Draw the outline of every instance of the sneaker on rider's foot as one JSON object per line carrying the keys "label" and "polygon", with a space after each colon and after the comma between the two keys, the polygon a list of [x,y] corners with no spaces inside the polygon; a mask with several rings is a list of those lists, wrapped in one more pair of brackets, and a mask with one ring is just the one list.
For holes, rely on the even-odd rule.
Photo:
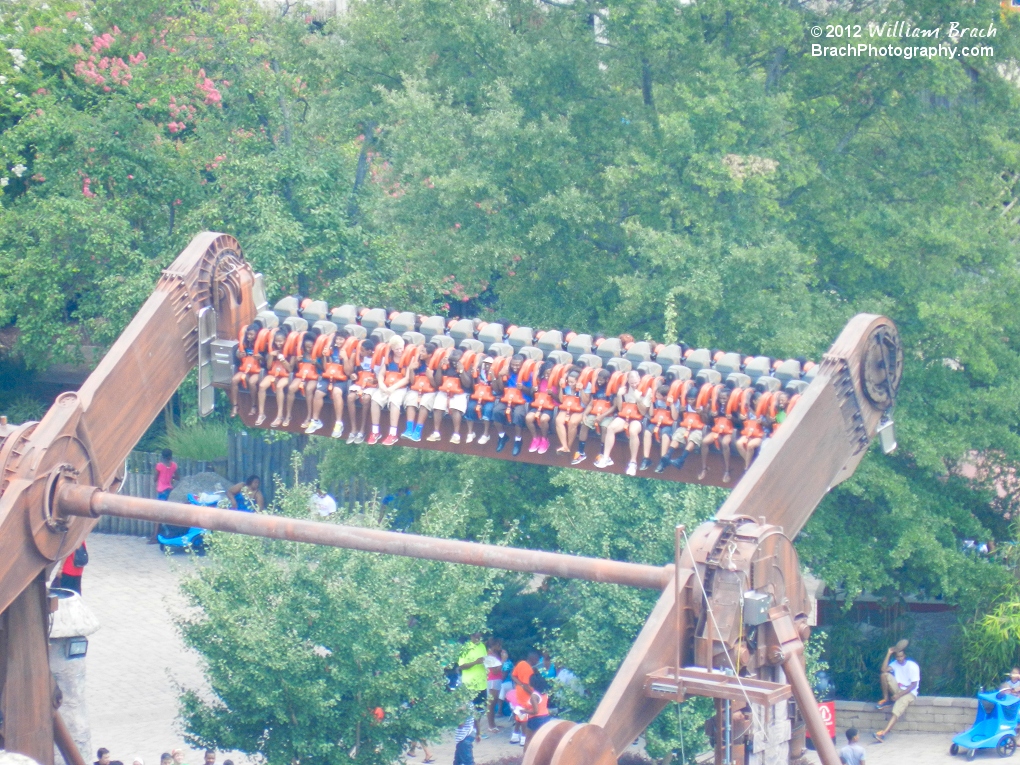
{"label": "sneaker on rider's foot", "polygon": [[367,443],[369,445],[373,445],[379,442],[380,438],[380,433],[373,432],[368,436]]}
{"label": "sneaker on rider's foot", "polygon": [[541,444],[541,437],[533,437],[530,442],[528,449],[528,452],[531,453],[537,452]]}
{"label": "sneaker on rider's foot", "polygon": [[611,458],[607,458],[600,454],[595,460],[593,464],[598,468],[603,469],[610,467],[615,463]]}
{"label": "sneaker on rider's foot", "polygon": [[522,439],[515,439],[514,444],[512,450],[512,456],[516,456],[520,454],[523,446],[523,442]]}
{"label": "sneaker on rider's foot", "polygon": [[356,443],[357,438],[358,434],[357,432],[352,430],[348,437],[346,441],[347,444],[352,444]]}
{"label": "sneaker on rider's foot", "polygon": [[450,438],[449,443],[454,444],[461,444],[461,437],[459,433],[453,433]]}
{"label": "sneaker on rider's foot", "polygon": [[508,438],[506,434],[498,436],[497,443],[495,451],[500,453],[504,448]]}
{"label": "sneaker on rider's foot", "polygon": [[490,436],[487,434],[482,434],[478,439],[478,444],[483,445],[487,444],[490,440]]}
{"label": "sneaker on rider's foot", "polygon": [[355,439],[354,444],[360,444],[365,441],[365,437],[363,433],[359,432],[355,434]]}
{"label": "sneaker on rider's foot", "polygon": [[466,443],[469,444],[473,443],[475,439],[475,434],[473,431],[469,431],[466,436]]}
{"label": "sneaker on rider's foot", "polygon": [[645,471],[651,467],[651,460],[648,458],[643,458],[638,469],[641,471]]}
{"label": "sneaker on rider's foot", "polygon": [[572,459],[571,464],[573,465],[577,465],[583,462],[587,459],[586,455],[580,452],[575,452]]}
{"label": "sneaker on rider's foot", "polygon": [[383,439],[382,444],[386,446],[391,446],[397,443],[399,437],[395,434],[390,434]]}
{"label": "sneaker on rider's foot", "polygon": [[426,441],[433,442],[440,441],[442,437],[440,431],[436,430],[427,437]]}
{"label": "sneaker on rider's foot", "polygon": [[637,462],[629,462],[626,471],[626,475],[631,476],[636,476],[637,470]]}
{"label": "sneaker on rider's foot", "polygon": [[331,436],[333,438],[338,439],[342,437],[344,430],[344,424],[342,421],[335,423]]}
{"label": "sneaker on rider's foot", "polygon": [[544,454],[548,451],[549,447],[549,442],[547,438],[542,438],[540,444],[538,448],[538,454]]}

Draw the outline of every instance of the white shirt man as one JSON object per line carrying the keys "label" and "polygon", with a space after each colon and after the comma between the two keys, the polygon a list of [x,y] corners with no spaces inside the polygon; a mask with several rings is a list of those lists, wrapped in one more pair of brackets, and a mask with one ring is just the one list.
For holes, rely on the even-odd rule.
{"label": "white shirt man", "polygon": [[315,513],[324,518],[329,516],[336,512],[337,507],[334,499],[320,487],[312,496],[310,502],[310,509]]}
{"label": "white shirt man", "polygon": [[889,663],[889,668],[900,689],[903,690],[914,686],[909,692],[916,698],[919,692],[920,672],[918,664],[912,660],[906,658],[904,653],[902,663],[897,655],[897,660]]}

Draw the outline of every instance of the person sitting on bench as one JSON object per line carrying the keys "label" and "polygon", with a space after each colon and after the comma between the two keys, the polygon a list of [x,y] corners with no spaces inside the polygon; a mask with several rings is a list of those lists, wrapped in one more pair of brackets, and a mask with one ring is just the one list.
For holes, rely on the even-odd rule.
{"label": "person sitting on bench", "polygon": [[559,406],[555,422],[556,430],[560,444],[556,451],[565,454],[570,454],[581,423],[584,407],[581,400],[582,393],[579,382],[581,370],[574,366],[570,366],[566,373],[564,382],[558,387],[558,398]]}
{"label": "person sitting on bench", "polygon": [[610,457],[618,433],[626,433],[629,443],[629,459],[626,474],[630,476],[636,475],[638,465],[637,461],[643,419],[649,408],[650,401],[638,388],[642,376],[635,370],[631,370],[626,376],[617,393],[617,415],[606,430],[603,451],[593,464],[598,468],[606,468],[615,464]]}
{"label": "person sitting on bench", "polygon": [[490,356],[484,356],[476,372],[476,376],[473,382],[473,388],[465,418],[468,420],[466,443],[471,444],[475,439],[474,422],[481,420],[483,424],[483,431],[478,440],[478,445],[483,445],[489,442],[490,436],[489,431],[493,416],[495,400],[492,389],[492,377],[491,370],[495,360]]}
{"label": "person sitting on bench", "polygon": [[517,379],[526,360],[523,355],[516,354],[511,359],[506,377],[496,378],[493,382],[493,391],[498,399],[494,405],[493,418],[497,425],[497,440],[496,451],[501,453],[507,441],[506,426],[511,423],[514,428],[514,442],[511,455],[516,456],[521,452],[523,431],[526,425],[526,417],[533,399],[533,391],[530,381]]}
{"label": "person sitting on bench", "polygon": [[660,443],[660,459],[655,469],[655,473],[663,473],[668,463],[668,454],[675,421],[674,407],[668,400],[669,386],[661,383],[655,390],[655,398],[643,423],[644,439],[643,450],[643,458],[638,470],[645,471],[651,466],[651,451],[653,439]]}
{"label": "person sitting on bench", "polygon": [[582,393],[582,403],[585,407],[582,415],[578,441],[578,451],[574,454],[571,464],[576,466],[586,459],[586,445],[590,431],[597,431],[601,433],[614,419],[616,410],[615,397],[608,394],[608,385],[612,374],[606,369],[599,369],[596,374],[594,380]]}
{"label": "person sitting on bench", "polygon": [[[347,440],[348,444],[364,443],[372,393],[377,389],[377,371],[373,367],[373,356],[377,343],[376,338],[368,337],[361,342],[359,351],[361,360],[355,364],[356,377],[351,381],[348,397],[348,411],[350,416],[352,431]],[[356,404],[361,403],[361,419],[357,420]]]}
{"label": "person sitting on bench", "polygon": [[273,336],[271,346],[266,354],[267,373],[259,385],[258,400],[258,416],[254,425],[258,426],[264,423],[266,398],[269,388],[274,388],[276,400],[277,415],[270,427],[278,427],[282,421],[284,398],[286,388],[290,380],[291,368],[291,361],[285,356],[284,349],[287,338],[287,332],[282,329],[278,329]]}
{"label": "person sitting on bench", "polygon": [[464,369],[461,362],[465,354],[461,349],[454,349],[440,365],[440,382],[433,406],[434,428],[427,440],[431,442],[442,440],[441,427],[443,416],[448,412],[452,421],[452,432],[449,443],[458,445],[461,441],[460,428],[462,418],[468,408],[468,396],[471,391],[473,379],[470,371]]}
{"label": "person sitting on bench", "polygon": [[349,354],[344,348],[351,333],[345,328],[341,328],[332,338],[320,360],[321,372],[316,387],[313,403],[312,420],[306,433],[310,434],[322,428],[321,412],[326,396],[330,395],[336,420],[330,437],[338,439],[342,437],[344,429],[344,399],[348,392],[349,378],[353,373],[354,366]]}
{"label": "person sitting on bench", "polygon": [[242,385],[248,390],[251,403],[249,416],[257,414],[256,392],[263,367],[263,355],[256,349],[257,339],[263,324],[257,320],[245,328],[235,352],[237,371],[232,377],[230,394],[232,407],[231,416],[235,417],[238,412],[238,400],[239,386]]}
{"label": "person sitting on bench", "polygon": [[401,437],[420,443],[424,423],[434,406],[437,387],[433,371],[428,365],[430,360],[439,348],[436,344],[429,342],[419,347],[418,359],[409,365],[411,382],[410,389],[404,398],[406,425],[405,430]]}
{"label": "person sitting on bench", "polygon": [[528,451],[532,453],[544,454],[548,451],[550,424],[556,414],[558,405],[557,399],[558,393],[557,389],[550,384],[550,376],[555,364],[550,361],[546,361],[541,366],[538,374],[539,378],[534,398],[531,404],[531,410],[525,415],[525,423],[531,435],[531,440]]}
{"label": "person sitting on bench", "polygon": [[[916,699],[919,691],[920,671],[917,663],[907,658],[906,651],[907,641],[903,640],[895,646],[888,649],[881,668],[881,681],[883,692],[883,699],[876,705],[880,709],[891,707],[891,717],[885,728],[873,734],[876,741],[881,743],[908,708]],[[890,660],[895,654],[895,662]]]}

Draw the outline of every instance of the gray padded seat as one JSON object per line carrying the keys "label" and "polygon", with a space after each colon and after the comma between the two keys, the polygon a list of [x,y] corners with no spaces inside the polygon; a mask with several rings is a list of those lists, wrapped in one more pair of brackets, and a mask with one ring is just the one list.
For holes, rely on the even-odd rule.
{"label": "gray padded seat", "polygon": [[777,378],[767,375],[761,375],[755,381],[754,386],[767,392],[776,391],[782,387],[781,383]]}
{"label": "gray padded seat", "polygon": [[431,316],[422,321],[419,331],[425,336],[427,341],[431,339],[435,335],[440,334],[444,334],[446,326],[444,318],[440,316]]}
{"label": "gray padded seat", "polygon": [[279,317],[271,311],[261,311],[256,317],[263,325],[264,328],[272,329],[279,326]]}
{"label": "gray padded seat", "polygon": [[606,360],[616,357],[621,357],[622,347],[621,341],[617,338],[605,338],[598,346],[595,350],[595,354]]}
{"label": "gray padded seat", "polygon": [[567,350],[571,353],[575,360],[579,360],[579,357],[584,354],[590,354],[592,350],[592,339],[591,335],[585,334],[578,334],[567,344]]}
{"label": "gray padded seat", "polygon": [[474,339],[474,335],[475,328],[472,319],[461,319],[453,323],[447,333],[458,343],[463,340],[468,339]]}
{"label": "gray padded seat", "polygon": [[818,374],[821,365],[816,364],[809,370],[803,374],[802,379],[808,381],[809,383],[813,381]]}
{"label": "gray padded seat", "polygon": [[302,332],[308,330],[308,322],[303,318],[296,316],[292,316],[284,319],[282,323],[284,327],[288,328],[289,331],[295,331]]}
{"label": "gray padded seat", "polygon": [[614,371],[629,372],[633,367],[632,362],[628,359],[620,357],[611,357],[606,362],[606,367]]}
{"label": "gray padded seat", "polygon": [[464,338],[459,343],[457,347],[465,351],[469,351],[477,353],[482,353],[485,351],[484,344],[480,341],[473,338]]}
{"label": "gray padded seat", "polygon": [[494,323],[490,323],[478,330],[477,337],[487,348],[494,343],[503,343],[503,329],[502,325]]}
{"label": "gray padded seat", "polygon": [[698,371],[695,377],[699,382],[717,384],[723,381],[720,373],[714,369],[706,368]]}
{"label": "gray padded seat", "polygon": [[758,356],[749,361],[743,370],[751,379],[752,383],[756,382],[759,377],[763,375],[769,375],[771,369],[769,359],[763,356]]}
{"label": "gray padded seat", "polygon": [[337,332],[337,325],[331,321],[323,319],[316,321],[313,325],[313,329],[319,329],[322,334],[331,334]]}
{"label": "gray padded seat", "polygon": [[781,381],[784,385],[791,380],[800,380],[800,362],[794,359],[790,359],[780,363],[772,375]]}
{"label": "gray padded seat", "polygon": [[529,346],[525,345],[515,350],[519,353],[527,358],[542,361],[544,358],[544,354],[541,349],[534,346]]}
{"label": "gray padded seat", "polygon": [[390,322],[390,328],[396,332],[402,334],[411,331],[415,331],[416,315],[412,312],[401,312],[394,317]]}
{"label": "gray padded seat", "polygon": [[638,364],[637,369],[644,375],[652,375],[657,377],[662,374],[662,367],[659,363],[650,361],[645,361]]}
{"label": "gray padded seat", "polygon": [[656,361],[661,365],[667,368],[672,365],[682,363],[682,351],[679,345],[673,344],[665,346],[656,356]]}
{"label": "gray padded seat", "polygon": [[368,334],[366,329],[358,324],[350,323],[345,326],[351,336],[360,339],[366,339]]}
{"label": "gray padded seat", "polygon": [[274,305],[273,312],[282,320],[291,317],[297,317],[299,314],[299,305],[296,297],[292,296],[286,296],[280,300]]}
{"label": "gray padded seat", "polygon": [[803,380],[792,380],[787,382],[784,389],[792,395],[795,394],[801,394],[809,387],[809,383]]}
{"label": "gray padded seat", "polygon": [[749,376],[743,373],[737,372],[733,372],[726,376],[726,382],[732,384],[733,387],[738,388],[748,388],[751,384],[751,380]]}
{"label": "gray padded seat", "polygon": [[437,345],[438,348],[453,348],[455,345],[454,339],[448,335],[440,334],[435,334],[428,340]]}
{"label": "gray padded seat", "polygon": [[351,324],[357,324],[357,309],[355,305],[350,304],[347,304],[334,308],[331,313],[331,320],[339,326]]}
{"label": "gray padded seat", "polygon": [[319,300],[313,300],[302,310],[301,314],[307,320],[312,323],[326,319],[329,315],[329,310],[328,305],[325,301]]}
{"label": "gray padded seat", "polygon": [[715,363],[714,368],[725,378],[732,373],[740,371],[742,356],[737,353],[726,353]]}
{"label": "gray padded seat", "polygon": [[377,327],[371,331],[370,336],[381,342],[387,342],[396,334],[392,329],[385,327]]}
{"label": "gray padded seat", "polygon": [[416,331],[406,331],[401,334],[406,344],[411,344],[419,346],[423,346],[426,343],[424,335]]}
{"label": "gray padded seat", "polygon": [[684,381],[692,378],[692,372],[689,367],[677,364],[667,367],[667,374],[673,374],[675,380]]}
{"label": "gray padded seat", "polygon": [[524,347],[533,345],[533,332],[531,327],[517,327],[510,335],[507,342],[518,352]]}
{"label": "gray padded seat", "polygon": [[365,312],[361,319],[360,323],[370,331],[382,327],[386,327],[386,311],[382,308],[372,308]]}
{"label": "gray padded seat", "polygon": [[558,351],[563,349],[563,336],[561,331],[557,330],[547,330],[542,335],[535,343],[536,347],[542,350],[547,355],[552,351]]}
{"label": "gray padded seat", "polygon": [[701,348],[693,351],[689,354],[684,362],[685,366],[689,367],[695,375],[701,370],[711,367],[711,354],[709,349]]}
{"label": "gray padded seat", "polygon": [[603,367],[603,361],[600,357],[593,354],[588,353],[586,354],[581,354],[575,358],[576,363],[580,364],[584,364],[588,367],[599,369]]}
{"label": "gray padded seat", "polygon": [[500,342],[490,344],[487,351],[490,355],[495,356],[510,357],[514,355],[514,351],[513,347],[506,343]]}
{"label": "gray padded seat", "polygon": [[650,361],[652,356],[652,344],[642,341],[633,343],[630,349],[625,352],[625,357],[633,363],[638,365],[643,362]]}
{"label": "gray padded seat", "polygon": [[569,352],[562,350],[552,350],[546,353],[547,358],[557,364],[566,364],[570,365],[574,363],[573,357]]}

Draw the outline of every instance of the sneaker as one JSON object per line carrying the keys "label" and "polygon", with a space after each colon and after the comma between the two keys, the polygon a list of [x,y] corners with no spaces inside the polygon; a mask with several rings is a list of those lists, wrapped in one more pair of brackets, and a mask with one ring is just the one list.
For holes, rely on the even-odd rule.
{"label": "sneaker", "polygon": [[408,437],[412,442],[421,442],[421,430],[416,427]]}
{"label": "sneaker", "polygon": [[664,472],[667,465],[668,465],[668,461],[666,458],[662,458],[657,465],[654,470],[655,473],[660,473]]}
{"label": "sneaker", "polygon": [[346,441],[348,445],[355,443],[358,435],[356,431],[352,431],[349,435]]}
{"label": "sneaker", "polygon": [[645,471],[651,467],[651,460],[648,458],[643,458],[638,469],[641,471]]}
{"label": "sneaker", "polygon": [[472,430],[467,433],[466,439],[466,443],[469,444],[473,443],[475,439],[475,434]]}
{"label": "sneaker", "polygon": [[510,744],[518,744],[521,738],[519,732],[518,734],[516,731],[511,734],[510,739]]}
{"label": "sneaker", "polygon": [[506,434],[498,436],[496,448],[496,452],[501,452],[504,448],[508,438]]}
{"label": "sneaker", "polygon": [[442,437],[440,431],[436,430],[428,436],[426,440],[429,442],[435,442],[440,441]]}
{"label": "sneaker", "polygon": [[611,458],[607,458],[600,454],[595,460],[593,464],[598,468],[603,469],[610,467],[614,464],[613,460]]}
{"label": "sneaker", "polygon": [[626,471],[626,475],[631,476],[636,476],[637,470],[637,462],[629,462]]}
{"label": "sneaker", "polygon": [[526,739],[525,737],[521,737],[519,744],[522,748],[526,746]]}
{"label": "sneaker", "polygon": [[454,444],[461,444],[461,437],[459,433],[453,433],[450,438],[449,443]]}
{"label": "sneaker", "polygon": [[379,442],[380,438],[380,433],[373,432],[368,436],[367,443],[369,445],[373,445]]}
{"label": "sneaker", "polygon": [[365,437],[363,433],[360,432],[355,434],[355,438],[354,443],[359,445],[365,441]]}
{"label": "sneaker", "polygon": [[534,453],[538,451],[541,444],[542,439],[539,437],[533,437],[530,442],[528,449],[528,453]]}
{"label": "sneaker", "polygon": [[331,436],[332,438],[337,439],[341,438],[343,434],[344,430],[344,424],[341,420],[340,422],[335,423]]}
{"label": "sneaker", "polygon": [[512,450],[512,456],[516,456],[519,455],[522,449],[523,443],[522,439],[515,439],[514,444]]}
{"label": "sneaker", "polygon": [[398,442],[398,436],[394,434],[389,434],[384,440],[383,438],[382,444],[386,446],[392,446]]}
{"label": "sneaker", "polygon": [[572,459],[571,464],[576,465],[580,464],[587,459],[587,455],[580,452],[575,452]]}
{"label": "sneaker", "polygon": [[323,427],[323,423],[319,420],[316,419],[311,421],[305,429],[305,434],[310,435],[321,429]]}
{"label": "sneaker", "polygon": [[490,436],[488,434],[484,434],[478,438],[478,444],[483,445],[487,444],[490,440]]}
{"label": "sneaker", "polygon": [[547,438],[542,438],[539,446],[537,452],[539,455],[544,454],[548,451],[549,447],[549,442]]}

